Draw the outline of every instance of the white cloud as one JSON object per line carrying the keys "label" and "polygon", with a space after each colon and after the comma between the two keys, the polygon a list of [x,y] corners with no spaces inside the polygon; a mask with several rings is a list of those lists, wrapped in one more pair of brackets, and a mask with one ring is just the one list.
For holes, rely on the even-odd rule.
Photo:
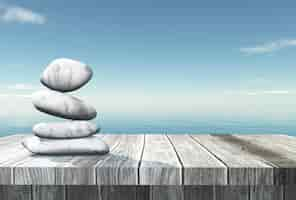
{"label": "white cloud", "polygon": [[262,54],[269,53],[285,48],[293,46],[296,46],[296,40],[277,40],[279,41],[275,41],[252,47],[239,48],[242,53],[249,54]]}
{"label": "white cloud", "polygon": [[[154,119],[161,118],[166,119],[179,118],[193,119],[191,118],[210,119],[217,118],[226,119],[227,117],[234,118],[241,118],[239,117],[268,119],[272,118],[283,119],[287,119],[292,116],[296,117],[296,90],[292,88],[290,89],[266,89],[242,90],[238,89],[224,93],[218,90],[202,92],[203,91],[177,93],[168,91],[161,91],[157,92],[153,91],[131,90],[116,89],[110,90],[101,90],[99,95],[87,91],[73,94],[95,107],[99,114],[97,119],[103,119],[107,121],[113,117],[118,117],[122,119],[139,119],[142,117],[148,119]],[[35,109],[32,105],[30,91],[21,91],[10,90],[3,92],[0,91],[0,119],[35,121],[48,121],[49,115],[43,114]],[[57,118],[49,117],[53,120],[57,120]]]}
{"label": "white cloud", "polygon": [[296,91],[284,90],[255,90],[253,91],[226,91],[225,94],[232,95],[245,95],[249,96],[266,95],[291,95],[296,94]]}
{"label": "white cloud", "polygon": [[46,17],[29,9],[21,7],[13,6],[3,6],[1,7],[0,8],[0,20],[6,22],[14,22],[25,23],[40,24],[44,24],[46,21]]}
{"label": "white cloud", "polygon": [[13,97],[22,98],[31,98],[31,95],[21,94],[15,94],[7,93],[9,94],[6,93],[2,94],[4,93],[0,93],[0,98],[9,98]]}
{"label": "white cloud", "polygon": [[265,95],[266,94],[276,94],[280,95],[291,94],[295,94],[295,92],[294,91],[282,90],[270,90],[268,91],[263,91]]}
{"label": "white cloud", "polygon": [[6,87],[7,89],[12,90],[32,90],[39,89],[35,86],[30,84],[20,83],[16,83],[18,84],[9,85]]}
{"label": "white cloud", "polygon": [[40,88],[31,84],[23,83],[15,83],[17,84],[5,85],[0,85],[0,98],[31,98],[31,93]]}

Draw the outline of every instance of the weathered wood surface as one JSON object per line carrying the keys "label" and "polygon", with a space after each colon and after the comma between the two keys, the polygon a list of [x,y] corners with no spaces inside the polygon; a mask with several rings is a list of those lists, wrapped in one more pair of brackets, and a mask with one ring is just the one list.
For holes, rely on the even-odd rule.
{"label": "weathered wood surface", "polygon": [[109,155],[107,155],[105,159],[95,165],[97,172],[97,184],[102,185],[138,185],[138,176],[139,178],[138,170],[142,156],[142,154],[144,147],[145,136],[141,134],[138,135],[120,135],[119,143],[112,150]]}
{"label": "weathered wood surface", "polygon": [[[101,160],[105,159],[106,156],[97,156],[93,155],[87,156],[50,156],[34,155],[30,156],[23,160],[14,164],[14,175],[15,173],[14,183],[20,185],[25,184],[48,185],[74,185],[78,184],[85,185],[96,185],[96,170],[94,166]],[[109,145],[112,151],[113,146],[118,142],[118,135],[113,135],[105,139],[105,140]]]}
{"label": "weathered wood surface", "polygon": [[215,193],[214,198],[215,196],[215,200],[247,200],[251,199],[249,198],[250,196],[249,187],[243,186],[218,186],[214,188]]}
{"label": "weathered wood surface", "polygon": [[258,186],[250,186],[250,200],[285,200],[284,197],[284,190],[283,186],[269,186],[271,185],[265,186],[260,186],[256,185]]}
{"label": "weathered wood surface", "polygon": [[7,200],[32,200],[32,194],[33,196],[32,187],[28,185],[17,186],[13,185],[12,185],[0,185],[0,199]]}
{"label": "weathered wood surface", "polygon": [[[96,185],[96,170],[95,165],[101,162],[109,156],[111,155],[109,154],[105,155],[100,155],[78,156],[74,156],[69,160],[63,163],[60,167],[56,168],[56,175],[57,179],[56,180],[58,185]],[[118,135],[112,135],[108,137],[101,136],[101,140],[102,139],[109,145],[111,152],[113,151],[114,147],[118,144],[120,140],[120,136]]]}
{"label": "weathered wood surface", "polygon": [[182,185],[182,164],[180,163],[176,153],[172,145],[166,136],[167,135],[145,135],[145,146],[143,154],[139,171],[140,175],[140,185]]}
{"label": "weathered wood surface", "polygon": [[228,169],[228,184],[233,185],[269,185],[273,185],[273,166],[266,163],[257,157],[250,153],[245,151],[243,146],[235,140],[232,140],[232,135],[193,135],[192,137],[211,153],[218,159],[226,165]]}
{"label": "weathered wood surface", "polygon": [[[296,184],[296,137],[281,135],[169,135],[161,134],[149,135],[141,134],[127,135],[101,134],[96,137],[101,138],[109,144],[111,151],[107,155],[77,156],[45,156],[33,155],[22,147],[21,140],[27,136],[21,135],[10,136],[0,138],[0,184],[33,185],[65,185],[94,185],[113,186],[142,185],[151,186],[150,195],[157,199],[156,191],[164,189],[157,186],[167,186],[190,185],[194,186],[231,185],[252,186],[260,185],[264,186],[275,185],[291,185]],[[171,191],[175,191],[175,195],[193,195],[187,191],[171,189]],[[42,195],[42,188],[34,189],[34,196]],[[250,198],[258,198],[254,194],[250,193]],[[57,195],[61,194],[57,191]],[[216,191],[222,193],[224,191]]]}
{"label": "weathered wood surface", "polygon": [[282,186],[264,186],[260,185],[254,186],[233,186],[229,185],[225,186],[151,186],[106,186],[86,185],[57,186],[53,185],[49,186],[9,185],[11,186],[4,185],[6,186],[0,186],[0,199],[7,200],[82,200],[80,199],[87,200],[295,200],[296,185]]}
{"label": "weathered wood surface", "polygon": [[26,136],[22,135],[11,135],[13,136],[1,137],[0,138],[0,184],[14,184],[14,179],[13,166],[15,163],[20,161],[32,155],[31,153],[26,150],[25,149],[21,144],[21,140]]}
{"label": "weathered wood surface", "polygon": [[72,200],[82,200],[80,199],[87,200],[96,200],[100,198],[99,193],[99,189],[98,187],[94,185],[90,186],[86,186],[70,185],[72,186],[68,186],[67,189],[66,193],[67,195],[67,199]]}
{"label": "weathered wood surface", "polygon": [[32,193],[33,199],[31,200],[66,200],[66,193],[65,186],[51,186],[37,185],[33,185],[32,188]]}
{"label": "weathered wood surface", "polygon": [[227,184],[227,168],[222,162],[217,159],[197,142],[193,140],[194,139],[187,135],[168,135],[168,137],[175,148],[178,155],[183,166],[183,185],[222,185]]}
{"label": "weathered wood surface", "polygon": [[239,142],[241,146],[245,146],[244,151],[254,155],[268,163],[275,166],[274,173],[274,184],[278,185],[287,184],[296,184],[296,150],[295,139],[291,137],[280,136],[282,135],[276,136],[272,135],[267,138],[262,135],[246,135],[242,136],[238,135],[230,136],[235,140]]}

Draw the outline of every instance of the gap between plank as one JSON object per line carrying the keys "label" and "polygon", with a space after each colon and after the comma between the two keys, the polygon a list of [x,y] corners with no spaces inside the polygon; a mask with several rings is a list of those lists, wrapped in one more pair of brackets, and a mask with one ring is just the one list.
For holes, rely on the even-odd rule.
{"label": "gap between plank", "polygon": [[246,186],[248,187],[248,200],[252,200],[251,197],[251,189],[252,189],[250,185]]}
{"label": "gap between plank", "polygon": [[282,199],[285,200],[286,196],[285,198],[286,194],[285,196],[286,188],[286,186],[284,184],[283,186],[279,186],[282,187]]}
{"label": "gap between plank", "polygon": [[144,138],[143,139],[143,145],[141,153],[140,159],[138,163],[138,169],[137,170],[138,172],[137,177],[138,175],[137,180],[137,184],[140,185],[140,169],[143,157],[145,147],[146,141],[146,134],[143,134]]}
{"label": "gap between plank", "polygon": [[177,150],[174,145],[173,143],[167,134],[164,135],[167,137],[167,138],[169,142],[172,146],[175,153],[181,166],[181,185],[184,185],[184,164],[183,164],[180,156],[177,151]]}
{"label": "gap between plank", "polygon": [[212,152],[200,142],[191,135],[189,135],[192,139],[202,147],[211,155],[213,156],[223,164],[224,164],[227,169],[226,171],[227,173],[227,184],[228,186],[230,181],[229,172],[229,166],[221,159]]}
{"label": "gap between plank", "polygon": [[33,185],[30,186],[31,194],[31,200],[34,200],[34,189]]}
{"label": "gap between plank", "polygon": [[[106,156],[103,160],[98,160],[98,161],[95,165],[94,163],[95,169],[94,168],[95,179],[95,185],[99,186],[98,185],[98,181],[97,172],[97,167],[99,166],[97,166],[99,162],[103,162],[109,157],[108,155],[110,153],[121,143],[120,141],[122,140],[120,140],[113,144],[110,149],[108,154],[107,153]],[[102,137],[99,138],[101,139],[107,136],[106,134],[102,134]]]}
{"label": "gap between plank", "polygon": [[[267,165],[271,167],[272,167],[273,171],[273,185],[276,185],[276,169],[280,170],[281,168],[281,167],[271,161],[268,160],[261,156],[254,155],[257,157],[258,157],[258,159]],[[261,148],[264,150],[265,150],[265,148]],[[234,137],[236,137],[235,134]],[[252,143],[251,141],[250,143]]]}

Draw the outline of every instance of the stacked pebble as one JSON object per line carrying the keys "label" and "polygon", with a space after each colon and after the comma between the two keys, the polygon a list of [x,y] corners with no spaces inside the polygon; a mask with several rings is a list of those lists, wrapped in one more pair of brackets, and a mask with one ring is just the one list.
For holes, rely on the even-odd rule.
{"label": "stacked pebble", "polygon": [[96,110],[92,106],[73,96],[65,93],[77,90],[87,83],[92,77],[93,73],[90,67],[81,62],[69,59],[61,58],[62,59],[57,59],[50,63],[44,71],[41,77],[41,83],[49,89],[36,92],[32,96],[32,101],[35,108],[42,112],[69,120],[70,121],[51,123],[42,123],[36,124],[33,128],[33,133],[36,135],[28,138],[23,141],[23,145],[31,152],[39,154],[104,154],[109,152],[109,147],[104,142],[94,135],[99,131],[99,128],[94,124],[88,121],[95,118],[97,114]]}

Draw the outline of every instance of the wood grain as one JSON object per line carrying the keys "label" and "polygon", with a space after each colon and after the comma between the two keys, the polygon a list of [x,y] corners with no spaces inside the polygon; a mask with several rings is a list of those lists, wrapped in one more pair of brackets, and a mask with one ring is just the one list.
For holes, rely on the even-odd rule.
{"label": "wood grain", "polygon": [[100,186],[99,193],[99,199],[102,200],[149,200],[149,187],[145,186],[133,186],[129,185],[121,186],[115,185],[117,186]]}
{"label": "wood grain", "polygon": [[18,135],[13,135],[2,137],[0,137],[0,149],[7,148],[7,146],[12,144],[19,143],[20,143],[22,139],[26,137],[26,135],[16,134]]}
{"label": "wood grain", "polygon": [[210,152],[223,162],[228,168],[228,185],[255,185],[259,184],[268,185],[273,185],[273,169],[274,167],[264,162],[256,156],[245,151],[244,150],[245,147],[238,141],[233,139],[232,135],[192,135],[192,137]]}
{"label": "wood grain", "polygon": [[0,198],[4,200],[74,200],[78,199],[91,200],[168,200],[244,200],[295,200],[295,185],[283,186],[227,186],[157,186],[111,186],[98,186],[90,185],[86,186],[82,185],[62,186],[29,186],[13,185],[15,186],[0,185]]}
{"label": "wood grain", "polygon": [[283,187],[281,186],[260,186],[256,185],[258,186],[250,186],[250,200],[284,200],[284,198]]}
{"label": "wood grain", "polygon": [[66,162],[71,159],[71,156],[60,157],[58,156],[47,156],[33,155],[29,157],[16,164],[14,168],[14,184],[25,185],[33,184],[40,185],[55,185],[56,183],[56,169],[59,165],[63,165],[63,162]]}
{"label": "wood grain", "polygon": [[285,198],[283,199],[288,200],[295,200],[296,194],[296,185],[286,185],[288,186],[284,186],[284,196]]}
{"label": "wood grain", "polygon": [[247,186],[217,186],[214,188],[215,192],[215,200],[249,200],[249,187]]}
{"label": "wood grain", "polygon": [[119,144],[113,148],[109,155],[105,159],[100,162],[96,163],[97,181],[97,185],[137,185],[139,181],[138,178],[139,174],[138,173],[138,169],[141,159],[142,153],[144,146],[145,135],[121,135]]}
{"label": "wood grain", "polygon": [[175,186],[169,185],[171,186],[166,186],[160,185],[162,186],[151,186],[150,189],[150,200],[184,200],[184,194],[183,187],[181,186]]}
{"label": "wood grain", "polygon": [[[99,155],[83,156],[53,156],[35,155],[31,155],[25,159],[18,162],[14,164],[14,179],[15,184],[26,184],[51,185],[82,184],[96,184],[95,174],[95,170],[94,166],[100,159],[104,159],[104,156]],[[113,139],[118,137],[109,137]],[[111,146],[112,147],[111,141],[109,141]],[[103,136],[96,136],[100,138]],[[113,141],[116,143],[116,140]]]}
{"label": "wood grain", "polygon": [[0,194],[1,200],[32,200],[32,187],[28,185],[23,186],[9,185],[11,186],[5,185],[0,185]]}
{"label": "wood grain", "polygon": [[66,200],[66,191],[65,186],[58,186],[52,185],[48,186],[42,185],[33,185],[32,188],[33,199],[31,200]]}
{"label": "wood grain", "polygon": [[183,175],[184,185],[223,185],[227,184],[227,167],[219,160],[210,153],[203,147],[189,136],[187,135],[168,135],[168,136],[175,148],[177,153],[179,156],[183,166]]}
{"label": "wood grain", "polygon": [[0,184],[35,185],[116,185],[120,186],[125,185],[165,186],[172,185],[194,185],[198,186],[207,185],[287,185],[296,184],[296,137],[281,135],[168,135],[161,134],[157,135],[145,135],[141,134],[129,135],[123,134],[117,135],[111,134],[97,136],[110,145],[111,149],[109,154],[102,156],[97,155],[87,156],[44,156],[34,155],[24,149],[21,143],[24,135],[9,136],[0,138]]}
{"label": "wood grain", "polygon": [[22,138],[25,138],[21,135],[16,135],[18,136],[14,137],[11,136],[7,138],[5,137],[0,139],[0,141],[4,142],[5,140],[5,144],[2,144],[0,150],[0,184],[14,184],[14,177],[13,170],[14,164],[28,157],[32,154],[25,149],[22,145],[21,142]]}
{"label": "wood grain", "polygon": [[[74,156],[62,165],[57,168],[56,169],[56,184],[65,185],[96,185],[96,170],[95,166],[100,162],[107,158],[110,154],[105,154],[107,155],[100,155],[78,156]],[[114,147],[119,143],[121,136],[122,135],[102,135],[101,138],[103,140],[109,145],[111,152]]]}
{"label": "wood grain", "polygon": [[101,200],[99,196],[99,187],[94,185],[70,185],[72,186],[67,186],[67,190],[66,188],[67,194],[67,200]]}
{"label": "wood grain", "polygon": [[284,137],[280,135],[234,135],[233,137],[240,141],[242,143],[247,143],[245,150],[245,152],[250,153],[264,161],[270,163],[276,167],[274,171],[274,182],[276,185],[289,184],[295,184],[296,182],[296,140],[292,140],[288,137]]}
{"label": "wood grain", "polygon": [[142,159],[139,171],[140,181],[140,185],[178,185],[182,184],[182,166],[178,159],[178,158],[174,149],[167,137],[164,135],[146,135],[145,140],[145,145]]}
{"label": "wood grain", "polygon": [[215,200],[214,197],[214,186],[208,185],[207,186],[205,185],[199,186],[195,185],[193,186],[184,186],[184,199],[187,200]]}

